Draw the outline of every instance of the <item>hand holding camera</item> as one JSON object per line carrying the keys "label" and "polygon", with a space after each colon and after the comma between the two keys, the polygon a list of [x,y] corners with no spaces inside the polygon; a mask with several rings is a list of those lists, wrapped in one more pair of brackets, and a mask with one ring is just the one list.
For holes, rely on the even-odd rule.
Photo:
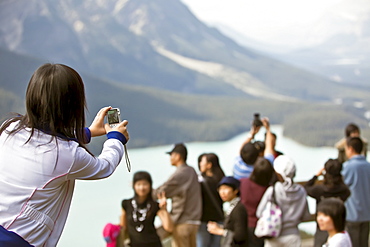
{"label": "hand holding camera", "polygon": [[128,142],[129,139],[129,134],[127,130],[127,126],[128,122],[129,121],[125,120],[121,122],[120,113],[120,112],[119,108],[110,108],[106,113],[108,122],[105,126],[106,133],[109,133],[111,131],[117,131],[121,132],[126,138]]}
{"label": "hand holding camera", "polygon": [[[117,131],[121,133],[125,136],[126,140],[126,143],[129,139],[129,134],[127,130],[127,126],[128,122],[129,121],[125,120],[121,122],[120,116],[120,112],[119,108],[114,108],[110,107],[106,113],[108,122],[105,126],[106,133],[108,133],[112,131]],[[128,171],[130,172],[131,170],[131,164],[129,159],[126,145],[124,143],[125,155],[126,163]]]}
{"label": "hand holding camera", "polygon": [[[121,122],[120,117],[120,112],[118,108],[106,107],[100,109],[89,128],[91,133],[91,136],[94,137],[104,135],[109,132],[115,130],[113,131],[118,131],[122,133],[126,138],[128,140],[129,140],[129,136],[126,125],[127,127],[128,121],[126,120]],[[104,123],[105,116],[107,116],[108,121],[108,125]]]}
{"label": "hand holding camera", "polygon": [[265,116],[262,120],[263,125],[266,129],[268,132],[270,128],[270,123],[268,118],[266,117]]}
{"label": "hand holding camera", "polygon": [[253,123],[252,121],[252,126],[255,128],[261,127],[263,124],[260,118],[260,114],[259,113],[255,113],[254,116]]}
{"label": "hand holding camera", "polygon": [[255,113],[254,115],[254,119],[253,119],[249,135],[252,140],[254,137],[259,131],[262,125],[263,125],[261,119],[260,120],[260,115],[259,113]]}
{"label": "hand holding camera", "polygon": [[92,137],[105,135],[108,132],[106,132],[104,120],[106,115],[109,109],[110,111],[111,107],[103,107],[105,108],[101,108],[95,117],[92,123],[89,128],[91,133],[91,135]]}

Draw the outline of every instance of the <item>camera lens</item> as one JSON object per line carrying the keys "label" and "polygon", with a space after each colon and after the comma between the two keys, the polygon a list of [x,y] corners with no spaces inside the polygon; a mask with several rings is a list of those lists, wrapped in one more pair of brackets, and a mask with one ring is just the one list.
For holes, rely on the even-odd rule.
{"label": "camera lens", "polygon": [[254,115],[253,126],[258,127],[262,126],[263,124],[261,120],[260,119],[260,115],[259,113],[255,113]]}

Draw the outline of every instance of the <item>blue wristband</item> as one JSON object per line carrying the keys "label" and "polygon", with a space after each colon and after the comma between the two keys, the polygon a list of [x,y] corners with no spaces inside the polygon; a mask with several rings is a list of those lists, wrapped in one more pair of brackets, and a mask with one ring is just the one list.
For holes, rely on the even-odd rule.
{"label": "blue wristband", "polygon": [[84,128],[85,133],[85,137],[86,137],[84,144],[86,144],[90,143],[91,139],[91,132],[89,128],[87,127]]}
{"label": "blue wristband", "polygon": [[110,139],[116,139],[120,141],[121,141],[121,143],[125,145],[127,143],[127,139],[126,138],[121,132],[117,131],[112,131],[108,133],[107,134],[107,138]]}

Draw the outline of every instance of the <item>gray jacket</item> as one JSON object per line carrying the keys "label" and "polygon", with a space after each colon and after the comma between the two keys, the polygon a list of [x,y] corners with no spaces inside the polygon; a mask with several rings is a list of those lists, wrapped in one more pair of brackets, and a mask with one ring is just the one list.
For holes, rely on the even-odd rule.
{"label": "gray jacket", "polygon": [[202,212],[202,204],[201,189],[200,184],[198,181],[198,177],[194,169],[186,164],[184,164],[177,167],[175,173],[162,185],[157,189],[155,193],[165,192],[166,197],[172,199],[172,209],[170,213],[172,219],[175,224],[190,223],[200,223]]}
{"label": "gray jacket", "polygon": [[[279,182],[275,183],[275,196],[277,204],[281,207],[282,213],[282,230],[280,236],[295,234],[299,235],[298,224],[305,220],[310,219],[310,213],[308,209],[307,196],[305,189],[300,185],[294,183],[290,185]],[[260,202],[256,213],[257,217],[260,217],[265,206],[268,201],[271,197],[273,191],[271,185],[266,191]]]}

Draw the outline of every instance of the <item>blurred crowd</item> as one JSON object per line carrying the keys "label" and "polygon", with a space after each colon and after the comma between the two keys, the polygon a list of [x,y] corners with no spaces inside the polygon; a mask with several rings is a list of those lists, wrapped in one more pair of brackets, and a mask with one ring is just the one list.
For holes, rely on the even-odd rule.
{"label": "blurred crowd", "polygon": [[[359,127],[351,122],[345,129],[345,135],[335,146],[338,150],[338,157],[329,158],[310,180],[303,185],[295,183],[294,179],[296,174],[297,166],[292,158],[275,149],[277,138],[275,134],[271,132],[268,118],[261,118],[256,113],[250,129],[240,148],[240,153],[235,159],[233,165],[233,176],[226,176],[220,165],[219,158],[216,153],[203,153],[198,158],[198,172],[187,164],[187,149],[184,143],[177,143],[169,152],[171,165],[177,168],[164,184],[155,189],[151,189],[152,182],[149,174],[141,180],[148,182],[145,191],[138,184],[137,174],[134,175],[134,197],[123,201],[120,234],[127,238],[120,238],[116,245],[123,246],[124,241],[129,246],[160,246],[163,239],[171,235],[171,246],[178,247],[261,246],[301,246],[301,238],[298,226],[303,221],[316,220],[317,226],[312,246],[354,246],[368,246],[370,211],[370,199],[368,190],[370,183],[370,164],[366,161],[367,141],[361,137]],[[256,227],[266,208],[273,199],[281,211],[278,233],[272,237],[263,237],[256,235]],[[313,219],[308,207],[307,196],[316,199],[316,211]],[[150,216],[158,215],[162,222],[162,228],[156,229]],[[255,135],[264,128],[264,140],[255,140]],[[166,199],[171,199],[173,205],[167,212]],[[148,217],[142,221],[136,219],[141,217]],[[162,215],[161,211],[165,211],[166,217]],[[143,215],[136,207],[143,210]],[[128,234],[123,234],[126,229]]]}

